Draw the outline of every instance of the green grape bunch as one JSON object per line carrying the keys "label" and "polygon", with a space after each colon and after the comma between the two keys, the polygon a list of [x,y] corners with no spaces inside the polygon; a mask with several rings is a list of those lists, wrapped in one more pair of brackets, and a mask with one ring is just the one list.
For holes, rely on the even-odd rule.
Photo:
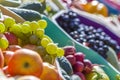
{"label": "green grape bunch", "polygon": [[[5,38],[4,33],[6,32],[10,32],[14,34],[18,39],[18,45],[22,46],[20,47],[24,47],[24,46],[29,44],[37,46],[36,47],[35,51],[37,51],[40,55],[41,56],[43,57],[44,61],[47,61],[51,63],[51,62],[55,62],[54,61],[56,57],[60,57],[64,55],[64,50],[55,43],[53,41],[49,36],[45,34],[45,29],[46,29],[48,24],[46,20],[42,19],[41,19],[37,21],[26,21],[22,23],[16,23],[15,19],[10,17],[7,18],[3,20],[5,21],[1,22],[0,23],[0,48],[4,49],[8,49],[6,48],[10,45],[8,40]],[[52,60],[52,61],[48,61],[48,60]]]}

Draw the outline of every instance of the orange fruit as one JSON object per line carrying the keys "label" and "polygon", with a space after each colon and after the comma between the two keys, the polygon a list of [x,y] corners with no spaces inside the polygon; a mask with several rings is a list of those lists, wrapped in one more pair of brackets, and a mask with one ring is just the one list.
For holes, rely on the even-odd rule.
{"label": "orange fruit", "polygon": [[29,49],[23,49],[23,48],[18,50],[16,51],[15,51],[14,55],[13,55],[8,63],[8,70],[9,74],[14,75],[31,75],[39,77],[41,74],[43,70],[43,62],[39,54],[36,52]]}

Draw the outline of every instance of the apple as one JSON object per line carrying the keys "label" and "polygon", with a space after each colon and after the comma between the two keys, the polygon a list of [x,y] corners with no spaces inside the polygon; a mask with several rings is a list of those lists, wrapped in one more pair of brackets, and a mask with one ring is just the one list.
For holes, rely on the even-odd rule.
{"label": "apple", "polygon": [[76,61],[80,61],[83,62],[83,61],[85,58],[85,54],[82,53],[82,52],[78,52],[74,55],[76,59]]}
{"label": "apple", "polygon": [[4,65],[4,58],[2,50],[0,48],[0,67],[1,69]]}
{"label": "apple", "polygon": [[13,76],[18,75],[32,75],[38,77],[42,74],[43,68],[43,62],[40,56],[37,52],[33,51],[34,50],[26,49],[23,48],[21,49],[16,50],[11,58],[8,63],[8,70],[9,74]]}
{"label": "apple", "polygon": [[7,49],[5,50],[13,51],[14,52],[19,49],[21,49],[21,46],[17,45],[9,45]]}
{"label": "apple", "polygon": [[15,34],[14,34],[10,32],[5,32],[4,34],[7,39],[8,40],[10,45],[14,45],[18,44],[18,39]]}
{"label": "apple", "polygon": [[82,72],[84,69],[84,64],[82,62],[78,61],[76,61],[76,62],[73,66],[74,73],[75,72]]}
{"label": "apple", "polygon": [[13,56],[14,52],[12,51],[3,51],[4,61],[4,65],[7,65],[11,57]]}
{"label": "apple", "polygon": [[43,62],[43,71],[40,77],[41,80],[61,80],[61,78],[57,69],[55,66],[47,62]]}
{"label": "apple", "polygon": [[67,46],[63,47],[63,48],[65,52],[65,56],[70,55],[74,55],[76,52],[76,48],[73,46]]}
{"label": "apple", "polygon": [[66,58],[71,64],[72,65],[74,65],[76,62],[76,57],[75,59],[74,55],[67,55]]}

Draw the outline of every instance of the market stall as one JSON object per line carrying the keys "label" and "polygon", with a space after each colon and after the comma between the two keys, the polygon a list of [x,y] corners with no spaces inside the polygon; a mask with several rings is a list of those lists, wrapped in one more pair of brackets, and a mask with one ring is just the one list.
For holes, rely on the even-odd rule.
{"label": "market stall", "polygon": [[[0,76],[0,80],[120,80],[120,19],[119,4],[114,4],[108,0],[107,1],[101,0],[1,0],[0,3]],[[110,3],[113,6],[109,6]]]}

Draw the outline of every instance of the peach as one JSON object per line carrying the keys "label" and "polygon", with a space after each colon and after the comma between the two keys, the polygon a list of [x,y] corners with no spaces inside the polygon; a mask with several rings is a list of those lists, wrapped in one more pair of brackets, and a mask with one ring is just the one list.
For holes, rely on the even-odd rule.
{"label": "peach", "polygon": [[13,76],[18,75],[32,75],[38,77],[40,76],[43,70],[43,62],[39,54],[36,52],[29,49],[22,49],[24,48],[20,49],[16,51],[15,51],[14,55],[13,55],[8,63],[8,70],[9,74]]}
{"label": "peach", "polygon": [[61,78],[57,69],[54,65],[50,64],[51,63],[44,62],[43,65],[43,71],[40,77],[41,80],[61,80]]}

